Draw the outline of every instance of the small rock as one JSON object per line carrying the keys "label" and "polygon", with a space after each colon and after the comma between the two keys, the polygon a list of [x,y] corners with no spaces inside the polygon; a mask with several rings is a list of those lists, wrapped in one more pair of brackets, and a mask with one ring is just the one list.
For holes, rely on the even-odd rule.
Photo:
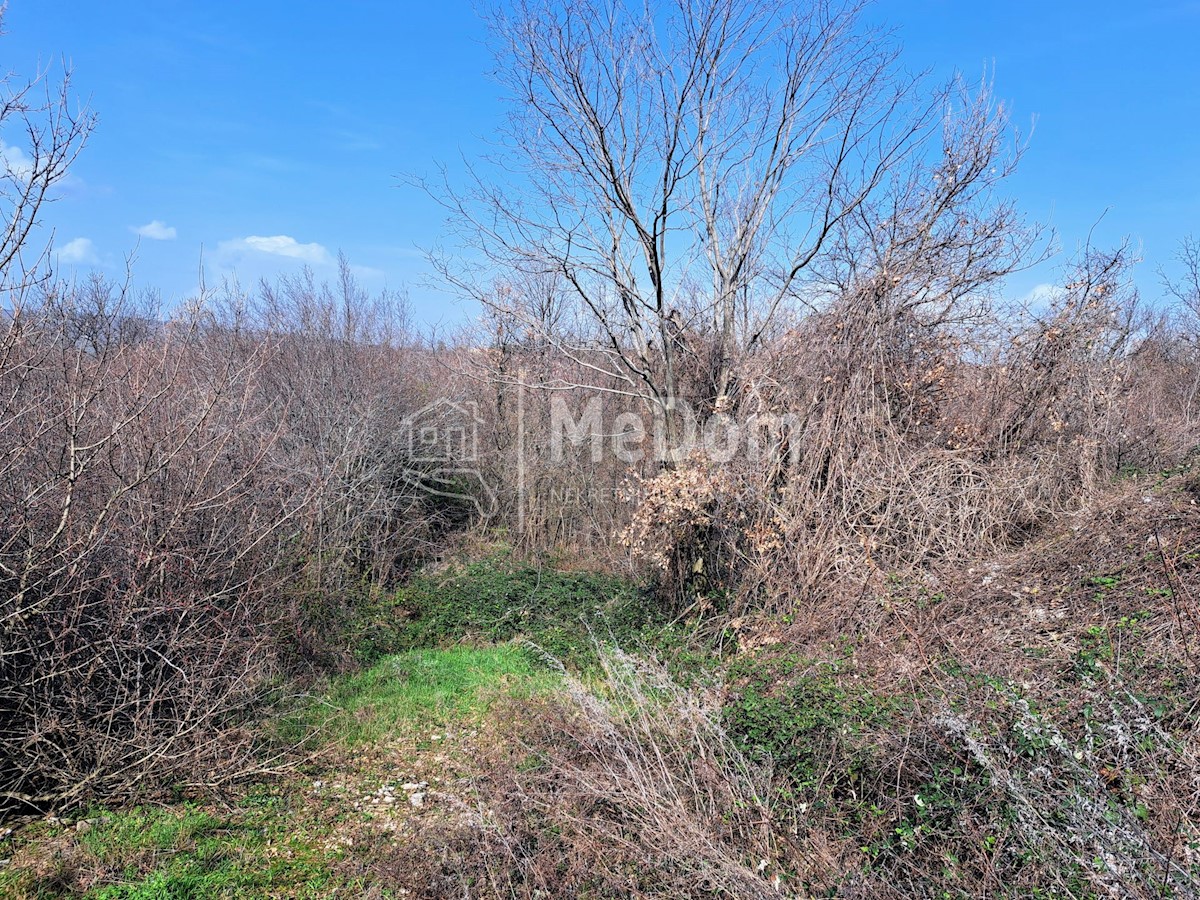
{"label": "small rock", "polygon": [[425,792],[416,792],[410,795],[409,799],[412,806],[418,808],[422,807],[424,803]]}
{"label": "small rock", "polygon": [[75,825],[75,831],[80,834],[84,834],[92,830],[94,824],[90,821],[85,819],[86,820],[79,820]]}

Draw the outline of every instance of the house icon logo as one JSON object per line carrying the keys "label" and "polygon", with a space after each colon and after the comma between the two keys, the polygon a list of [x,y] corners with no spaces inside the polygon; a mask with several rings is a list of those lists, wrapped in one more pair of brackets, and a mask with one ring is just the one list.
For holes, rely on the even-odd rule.
{"label": "house icon logo", "polygon": [[442,497],[472,505],[481,517],[487,519],[496,514],[498,507],[497,496],[479,471],[478,441],[480,420],[475,402],[460,403],[443,398],[429,404],[403,420],[401,424],[400,445],[405,448],[407,455],[404,477],[413,485],[430,495]]}
{"label": "house icon logo", "polygon": [[414,464],[452,464],[459,467],[477,462],[479,425],[478,406],[475,402],[458,403],[447,399],[439,399],[419,410],[404,420],[402,440],[407,442],[408,459]]}

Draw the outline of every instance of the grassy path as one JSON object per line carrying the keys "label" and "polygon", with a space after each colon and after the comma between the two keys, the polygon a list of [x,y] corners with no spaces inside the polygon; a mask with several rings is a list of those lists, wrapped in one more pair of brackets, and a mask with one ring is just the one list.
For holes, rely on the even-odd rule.
{"label": "grassy path", "polygon": [[366,671],[334,681],[324,695],[280,722],[281,737],[288,741],[308,740],[321,746],[313,761],[283,781],[247,786],[243,794],[223,803],[190,801],[117,810],[92,809],[70,823],[51,819],[33,824],[0,845],[0,897],[13,898],[85,897],[89,900],[178,900],[198,898],[406,896],[405,888],[383,890],[374,886],[370,860],[381,853],[396,852],[423,819],[453,815],[464,807],[464,741],[478,741],[488,728],[488,713],[496,699],[552,689],[557,677],[536,667],[525,652],[513,645],[412,651],[385,658]]}

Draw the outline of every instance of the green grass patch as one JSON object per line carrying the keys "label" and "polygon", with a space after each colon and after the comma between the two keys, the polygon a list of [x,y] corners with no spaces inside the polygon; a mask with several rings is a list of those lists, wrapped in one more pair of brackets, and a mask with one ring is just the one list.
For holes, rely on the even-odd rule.
{"label": "green grass patch", "polygon": [[502,553],[478,561],[461,564],[441,573],[418,575],[392,596],[378,598],[360,610],[358,657],[368,662],[398,651],[445,646],[459,642],[502,643],[523,636],[565,663],[586,667],[595,661],[595,643],[610,641],[629,647],[659,644],[669,628],[667,614],[650,591],[628,581],[605,574],[543,568],[516,561]]}
{"label": "green grass patch", "polygon": [[[314,799],[283,785],[253,787],[231,810],[216,810],[192,803],[92,811],[85,816],[91,827],[79,832],[58,828],[28,837],[43,846],[40,866],[11,871],[0,869],[0,896],[19,898],[81,896],[98,900],[176,900],[180,898],[361,896],[364,888],[336,867],[346,850],[330,841],[330,826]],[[500,697],[527,697],[556,688],[560,677],[521,645],[412,650],[386,658],[361,673],[334,678],[324,691],[280,719],[277,738],[287,744],[336,742],[349,750],[407,735],[429,737],[430,729],[482,719]],[[92,884],[85,893],[77,889],[80,884]]]}
{"label": "green grass patch", "polygon": [[527,649],[511,644],[489,647],[456,646],[443,649],[413,650],[387,657],[365,671],[335,679],[324,694],[309,701],[300,710],[282,720],[280,739],[295,744],[318,732],[351,747],[374,743],[416,728],[444,725],[452,720],[480,718],[499,696],[527,697],[544,690],[551,690],[558,682],[557,674],[540,665]]}
{"label": "green grass patch", "polygon": [[[724,725],[740,750],[753,759],[770,759],[793,791],[809,789],[819,780],[831,755],[838,756],[832,746],[853,739],[860,732],[884,728],[906,703],[901,698],[878,696],[865,689],[849,687],[839,676],[839,663],[817,663],[792,654],[766,659],[749,656],[737,659],[728,671],[732,693],[723,710]],[[843,770],[832,777],[853,777],[854,759],[842,757]]]}
{"label": "green grass patch", "polygon": [[0,871],[0,895],[16,898],[82,897],[88,900],[184,900],[210,898],[292,897],[315,898],[342,892],[355,896],[366,886],[334,872],[338,851],[322,845],[322,830],[309,821],[307,811],[288,808],[304,801],[295,795],[266,793],[262,789],[245,797],[239,808],[220,813],[192,804],[119,810],[92,810],[87,821],[97,823],[78,835],[67,831],[59,840],[73,841],[33,870]]}

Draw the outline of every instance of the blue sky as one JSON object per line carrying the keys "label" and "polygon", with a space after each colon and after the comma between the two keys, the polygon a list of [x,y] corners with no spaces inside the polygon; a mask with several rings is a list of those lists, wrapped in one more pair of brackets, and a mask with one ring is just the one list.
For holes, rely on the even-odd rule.
{"label": "blue sky", "polygon": [[[453,324],[470,311],[422,282],[427,269],[419,251],[443,234],[442,216],[432,201],[400,182],[402,173],[424,174],[482,152],[503,113],[480,20],[467,0],[413,3],[353,0],[339,4],[161,0],[10,0],[0,51],[5,66],[23,74],[66,56],[74,67],[77,93],[88,98],[101,120],[62,197],[48,212],[65,271],[100,268],[118,276],[136,248],[135,279],[175,299],[194,290],[202,262],[210,284],[235,271],[244,283],[309,263],[318,276],[332,272],[331,258],[344,250],[368,287],[407,288],[421,322]],[[1156,267],[1167,266],[1180,238],[1200,231],[1200,98],[1194,61],[1200,32],[1200,0],[1151,0],[1138,4],[1107,2],[949,2],[945,0],[879,0],[869,17],[896,27],[908,67],[977,76],[988,66],[1022,129],[1036,119],[1029,150],[1011,189],[1027,214],[1056,228],[1067,252],[1077,247],[1093,228],[1101,244],[1132,238],[1145,259],[1138,281],[1147,295],[1156,294]],[[1015,295],[1055,279],[1051,267],[1015,279]]]}

